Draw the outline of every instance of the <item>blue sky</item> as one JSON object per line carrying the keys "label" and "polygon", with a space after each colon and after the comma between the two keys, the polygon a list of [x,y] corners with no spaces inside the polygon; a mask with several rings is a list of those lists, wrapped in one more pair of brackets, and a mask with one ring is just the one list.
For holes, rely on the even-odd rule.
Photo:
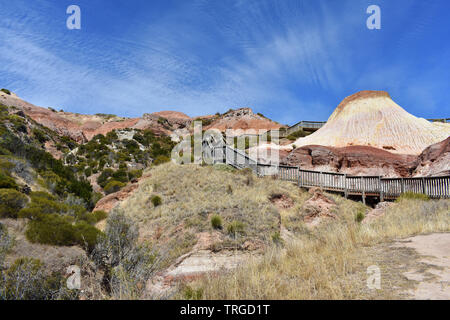
{"label": "blue sky", "polygon": [[[282,123],[292,124],[300,120],[326,120],[343,98],[360,90],[387,90],[396,102],[410,112],[420,117],[450,117],[450,1],[446,0],[338,0],[310,0],[170,1],[143,0],[109,1],[94,0],[46,1],[0,0],[0,87],[8,88],[27,100],[37,105],[82,113],[112,113],[124,116],[139,116],[144,113],[165,110],[178,110],[193,116],[226,111],[230,108],[248,107]],[[66,9],[71,3],[81,7],[81,30],[67,30],[66,25]],[[367,8],[371,3],[381,7],[381,30],[370,30],[366,28]]]}

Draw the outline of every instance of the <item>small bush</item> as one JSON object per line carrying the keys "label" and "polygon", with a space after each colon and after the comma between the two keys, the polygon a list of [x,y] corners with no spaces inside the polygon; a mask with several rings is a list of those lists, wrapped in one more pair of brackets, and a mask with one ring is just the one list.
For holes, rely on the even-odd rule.
{"label": "small bush", "polygon": [[7,229],[4,225],[0,223],[0,274],[2,269],[5,256],[10,251],[14,244],[14,238],[8,234],[8,230]]}
{"label": "small bush", "polygon": [[222,229],[222,218],[218,215],[213,215],[211,218],[211,224],[214,229]]}
{"label": "small bush", "polygon": [[26,232],[26,236],[29,241],[33,243],[37,243],[53,245],[72,245],[76,244],[76,238],[75,231],[72,225],[73,221],[73,218],[66,216],[61,216],[57,214],[47,214],[45,215],[41,215],[38,219],[29,221]]}
{"label": "small bush", "polygon": [[307,132],[301,129],[297,131],[292,133],[286,137],[287,139],[292,140],[296,140],[301,137],[305,137],[311,134],[309,133],[311,132]]}
{"label": "small bush", "polygon": [[132,170],[128,172],[128,177],[129,181],[132,181],[133,179],[137,179],[141,177],[143,172],[143,170]]}
{"label": "small bush", "polygon": [[103,188],[105,187],[108,182],[108,179],[112,176],[114,172],[112,169],[108,168],[104,170],[103,170],[101,174],[99,175],[97,179],[97,183]]}
{"label": "small bush", "polygon": [[105,193],[108,194],[114,193],[117,192],[126,185],[125,183],[118,181],[114,180],[110,180],[104,188]]}
{"label": "small bush", "polygon": [[406,192],[402,194],[396,200],[396,202],[399,202],[403,200],[414,200],[429,201],[430,199],[427,195],[418,193],[410,192]]}
{"label": "small bush", "polygon": [[91,214],[95,217],[95,221],[98,222],[103,220],[107,218],[108,214],[104,211],[100,211],[102,210],[98,211],[95,211]]}
{"label": "small bush", "polygon": [[12,189],[0,189],[0,218],[17,218],[18,212],[23,208],[24,208],[28,200],[26,196],[16,190]]}
{"label": "small bush", "polygon": [[0,171],[0,189],[3,188],[18,189],[18,186],[15,181],[12,177]]}
{"label": "small bush", "polygon": [[186,286],[183,291],[183,298],[186,300],[201,300],[203,296],[203,290],[202,288],[194,289],[189,286]]}
{"label": "small bush", "polygon": [[227,230],[228,234],[233,235],[235,235],[241,233],[241,234],[244,233],[244,224],[241,222],[236,220],[229,224],[228,223]]}
{"label": "small bush", "polygon": [[277,232],[273,233],[271,237],[273,242],[278,245],[283,243],[283,238],[282,240],[281,235],[279,231],[275,231]]}
{"label": "small bush", "polygon": [[155,195],[151,197],[151,201],[154,207],[156,207],[162,204],[162,200],[160,196],[156,195]]}
{"label": "small bush", "polygon": [[355,221],[359,223],[363,221],[365,217],[365,215],[363,211],[361,210],[359,210],[356,215],[355,217]]}
{"label": "small bush", "polygon": [[34,136],[40,143],[44,143],[49,140],[48,136],[41,130],[37,129],[33,129],[32,132]]}
{"label": "small bush", "polygon": [[3,88],[0,90],[1,91],[9,95],[11,95],[11,94],[10,90]]}
{"label": "small bush", "polygon": [[120,169],[118,170],[112,174],[112,178],[117,181],[124,183],[128,182],[128,175],[127,171],[123,169]]}
{"label": "small bush", "polygon": [[153,162],[154,165],[159,165],[170,161],[170,158],[166,156],[162,155],[158,155],[160,156],[157,156],[155,160]]}
{"label": "small bush", "polygon": [[29,221],[26,232],[26,236],[29,241],[33,243],[37,243],[64,246],[79,245],[83,247],[87,245],[88,249],[92,249],[95,245],[97,237],[101,232],[93,226],[84,221],[81,221],[75,224],[73,223],[74,219],[69,216],[63,216],[56,214],[48,214],[46,215],[42,215],[37,219]]}
{"label": "small bush", "polygon": [[120,299],[136,299],[142,296],[142,292],[145,288],[145,284],[155,271],[159,269],[158,260],[155,252],[149,247],[138,243],[138,238],[139,234],[136,222],[128,217],[121,211],[112,210],[106,222],[105,232],[99,238],[96,246],[91,256],[97,267],[103,271],[103,282],[107,291],[113,298]]}

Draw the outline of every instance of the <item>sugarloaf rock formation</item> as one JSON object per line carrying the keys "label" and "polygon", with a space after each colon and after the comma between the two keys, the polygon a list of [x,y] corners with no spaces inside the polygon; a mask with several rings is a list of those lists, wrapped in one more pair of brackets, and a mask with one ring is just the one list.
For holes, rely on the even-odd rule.
{"label": "sugarloaf rock formation", "polygon": [[429,146],[444,140],[450,136],[450,124],[440,123],[432,123],[422,118],[417,118],[406,111],[392,100],[388,93],[383,91],[361,91],[344,99],[339,105],[322,128],[309,136],[297,140],[291,146],[301,147],[311,145],[316,145],[334,147],[367,146],[385,150],[392,153],[418,155]]}

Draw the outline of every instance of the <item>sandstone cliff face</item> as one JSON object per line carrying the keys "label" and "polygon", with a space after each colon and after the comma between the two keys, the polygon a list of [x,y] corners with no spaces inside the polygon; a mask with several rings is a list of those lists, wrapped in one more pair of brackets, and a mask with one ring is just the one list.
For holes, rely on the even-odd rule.
{"label": "sandstone cliff face", "polygon": [[343,100],[330,117],[325,125],[316,132],[304,138],[300,138],[292,144],[298,147],[310,145],[318,145],[334,147],[363,146],[373,147],[399,154],[409,154],[418,155],[427,147],[443,140],[450,136],[450,124],[432,123],[424,119],[415,117],[404,110],[392,100],[387,92],[377,91],[361,91]]}
{"label": "sandstone cliff face", "polygon": [[281,159],[282,164],[301,167],[303,169],[332,172],[338,172],[353,175],[378,175],[388,177],[406,177],[410,176],[415,167],[415,163],[416,157],[412,155],[399,155],[371,147],[359,146],[354,146],[342,148],[338,148],[314,145],[302,147],[294,150],[287,156]]}
{"label": "sandstone cliff face", "polygon": [[417,166],[414,172],[414,176],[435,176],[450,175],[450,137],[445,140],[439,143],[430,146],[423,151],[421,155],[417,158],[416,163]]}

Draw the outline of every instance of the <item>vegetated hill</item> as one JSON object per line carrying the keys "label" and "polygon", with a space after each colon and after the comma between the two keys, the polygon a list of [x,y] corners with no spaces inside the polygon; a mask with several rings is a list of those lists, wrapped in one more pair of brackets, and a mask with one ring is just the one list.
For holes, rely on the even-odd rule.
{"label": "vegetated hill", "polygon": [[[137,181],[146,167],[167,162],[174,144],[168,136],[159,136],[148,130],[128,129],[111,131],[105,136],[98,134],[88,142],[79,144],[67,136],[62,136],[50,129],[36,122],[19,108],[0,105],[0,299],[51,299],[79,297],[79,292],[70,292],[65,285],[64,273],[69,265],[83,265],[96,278],[105,261],[94,267],[89,257],[97,246],[100,237],[105,237],[94,225],[107,217],[107,213],[100,211],[91,212],[98,200],[105,194],[118,191],[128,183],[133,183]],[[95,292],[85,292],[84,297],[102,296],[102,281],[101,277],[92,283],[89,279],[85,279],[89,285],[98,287]],[[19,285],[15,280],[29,275],[33,283],[28,283],[26,279]],[[94,191],[92,185],[98,187]]]}
{"label": "vegetated hill", "polygon": [[[1,135],[0,146],[0,154],[3,158],[5,162],[10,162],[4,169],[14,171],[19,175],[22,169],[17,168],[22,163],[26,163],[24,171],[30,168],[38,173],[43,180],[43,183],[46,188],[51,188],[53,192],[61,196],[67,193],[72,193],[81,198],[89,204],[92,200],[92,189],[89,183],[84,179],[76,175],[72,169],[64,165],[63,161],[59,159],[63,156],[64,152],[68,152],[76,146],[75,142],[69,138],[59,136],[51,130],[37,123],[15,107],[7,107],[0,104],[0,131]],[[55,157],[47,151],[55,151]],[[22,181],[28,181],[24,176]],[[24,184],[20,187],[27,187]]]}
{"label": "vegetated hill", "polygon": [[44,108],[36,106],[21,99],[13,93],[8,93],[0,91],[0,103],[7,106],[14,106],[22,111],[37,122],[51,129],[61,135],[69,137],[79,143],[83,143],[88,141],[98,134],[105,134],[116,129],[151,129],[155,134],[162,135],[160,134],[168,135],[177,130],[189,127],[191,120],[188,116],[178,112],[166,112],[150,114],[145,114],[140,118],[130,118],[120,117],[110,114],[105,114],[85,115],[55,110],[54,108]]}
{"label": "vegetated hill", "polygon": [[317,145],[333,147],[367,146],[389,151],[398,154],[418,155],[426,148],[447,138],[450,134],[450,124],[440,123],[432,123],[422,118],[418,118],[410,114],[394,102],[386,91],[361,91],[344,99],[339,105],[322,128],[307,137],[300,138],[293,143],[296,147],[311,145]]}

